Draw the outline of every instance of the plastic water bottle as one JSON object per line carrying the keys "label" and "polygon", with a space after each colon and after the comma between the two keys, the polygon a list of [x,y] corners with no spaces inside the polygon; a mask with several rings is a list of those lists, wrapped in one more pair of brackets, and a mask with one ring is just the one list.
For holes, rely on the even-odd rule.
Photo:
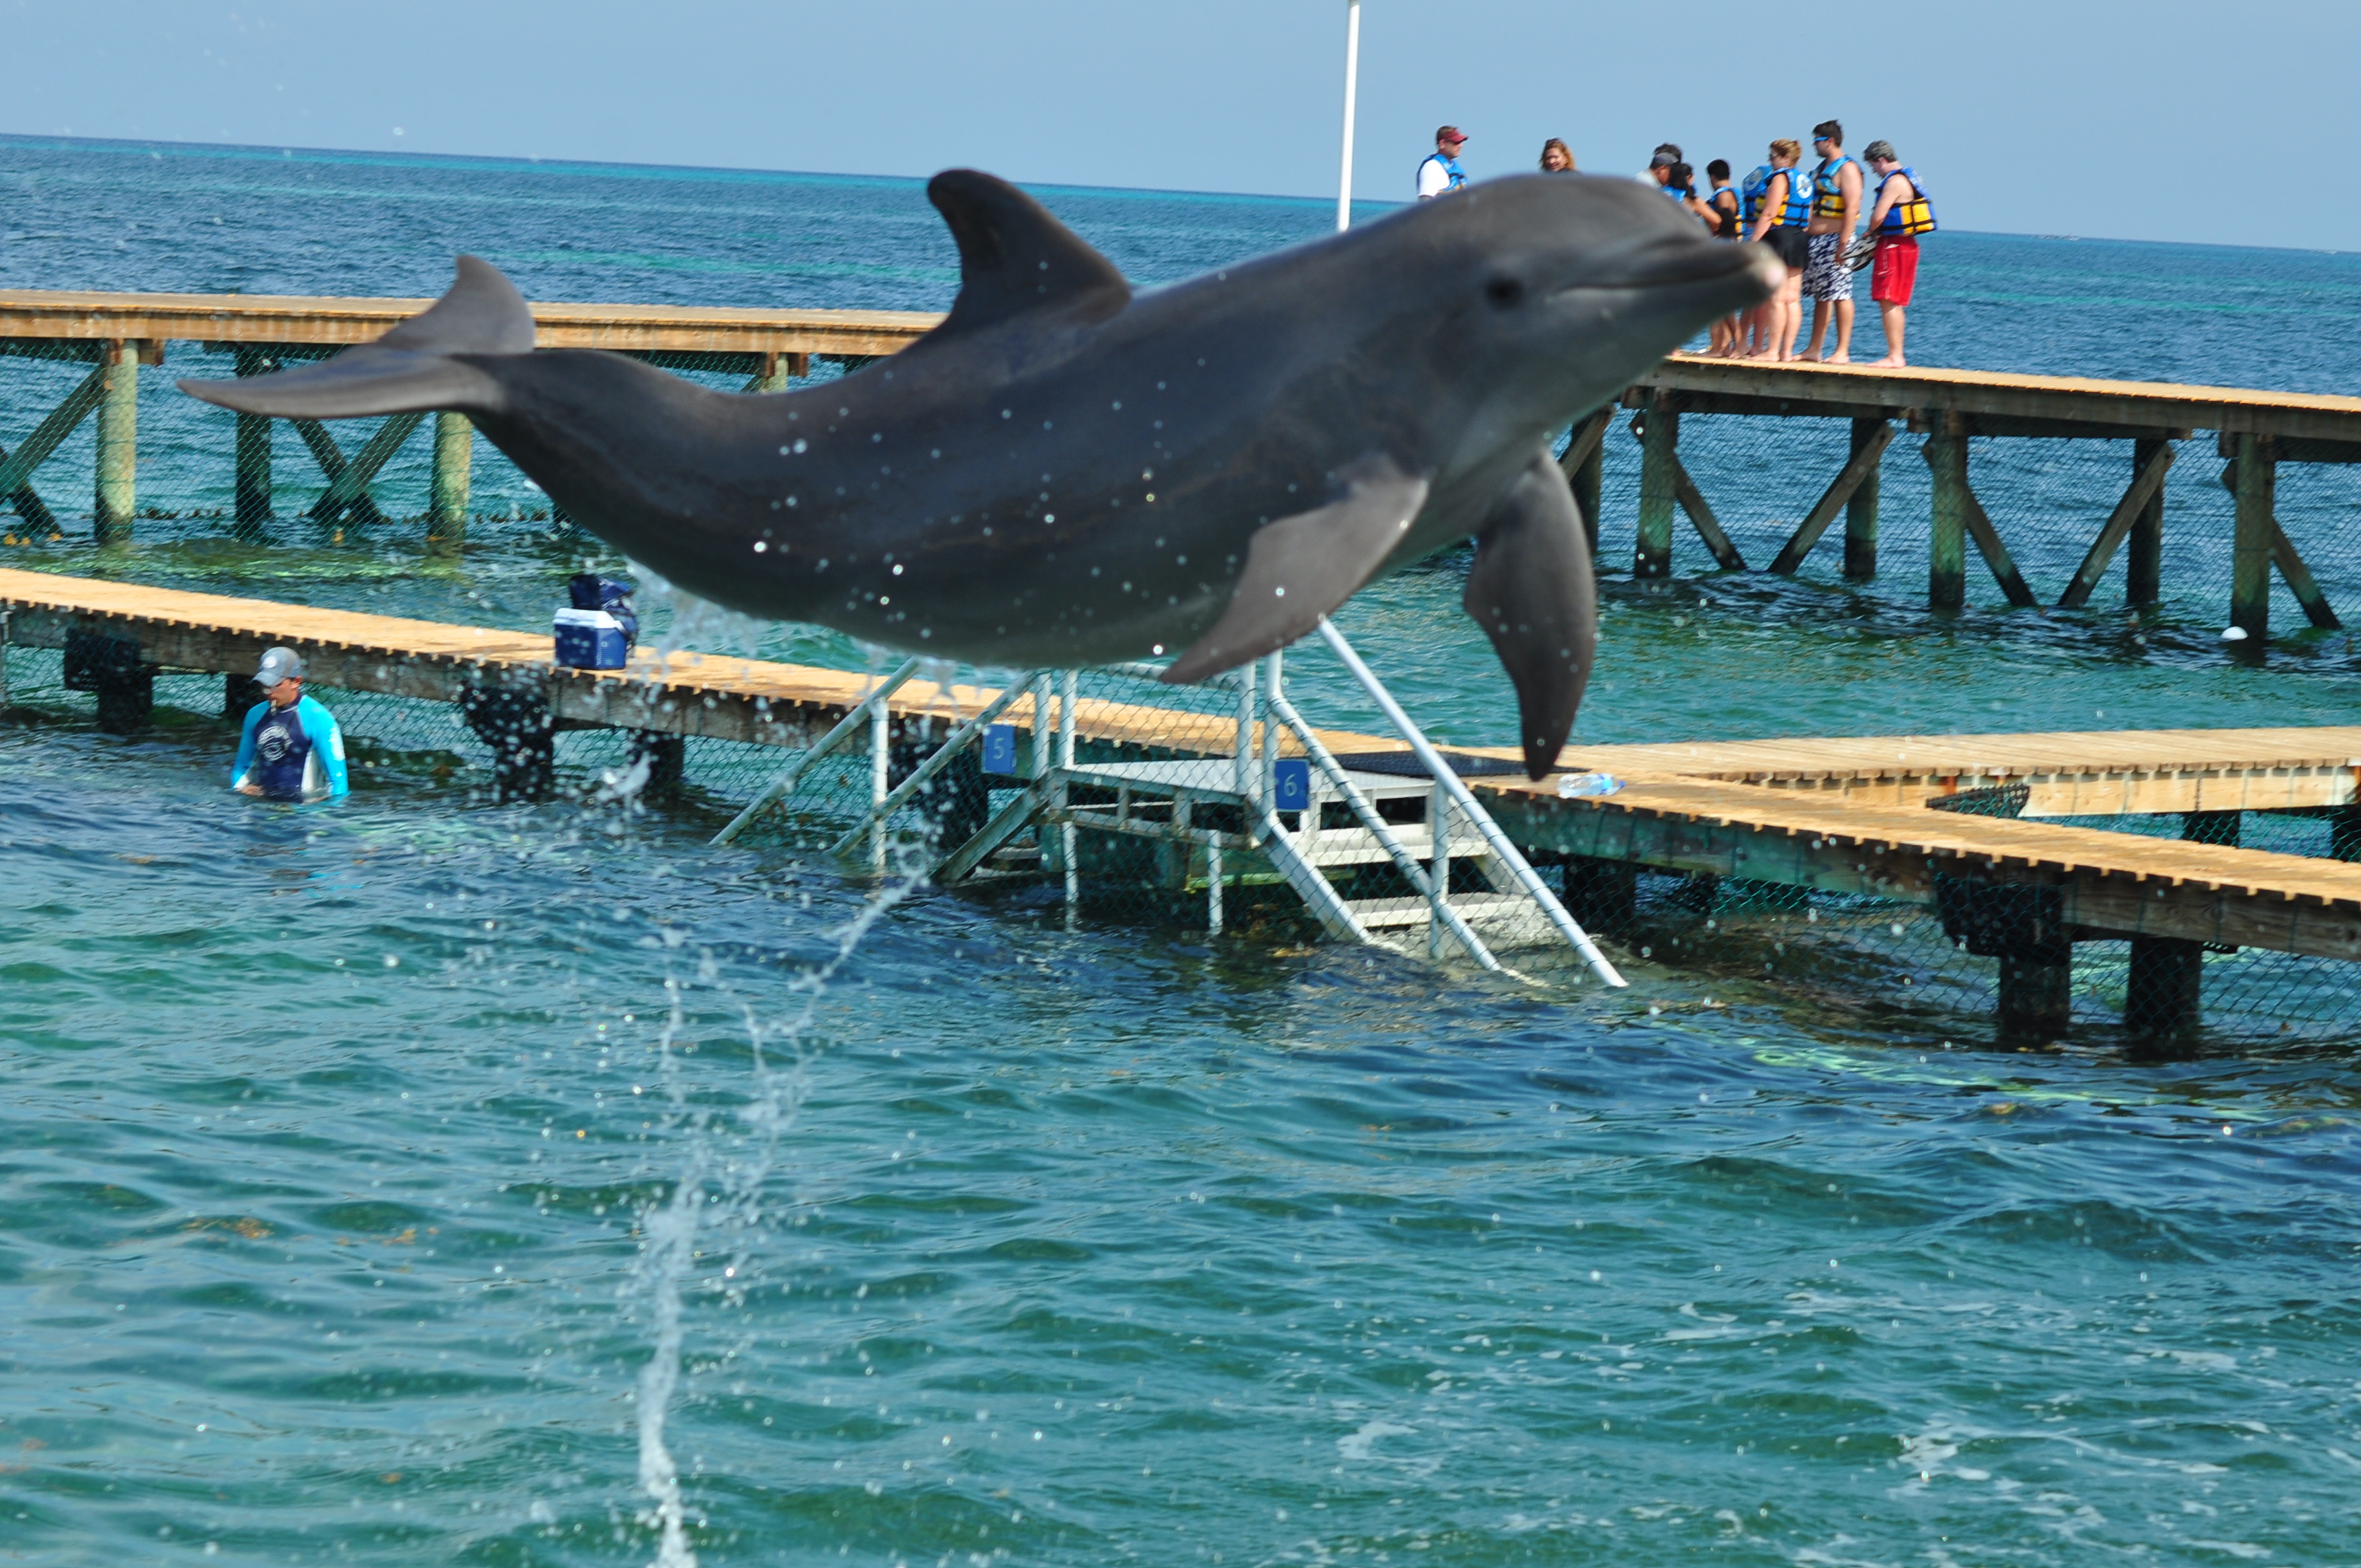
{"label": "plastic water bottle", "polygon": [[1614,795],[1625,786],[1623,781],[1603,773],[1582,773],[1559,775],[1556,792],[1561,798],[1599,797]]}

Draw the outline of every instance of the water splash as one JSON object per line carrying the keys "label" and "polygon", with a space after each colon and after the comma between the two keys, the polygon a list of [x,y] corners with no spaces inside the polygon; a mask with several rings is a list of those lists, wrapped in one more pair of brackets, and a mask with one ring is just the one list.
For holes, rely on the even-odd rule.
{"label": "water splash", "polygon": [[[798,976],[788,988],[803,1000],[793,1016],[774,1027],[764,1025],[750,1003],[741,1003],[752,1060],[751,1093],[737,1118],[753,1144],[753,1156],[741,1163],[715,1162],[714,1113],[691,1107],[674,1047],[686,1023],[679,979],[666,980],[670,1008],[658,1041],[660,1079],[676,1124],[688,1129],[687,1153],[668,1201],[650,1205],[642,1214],[642,1249],[634,1282],[648,1304],[652,1331],[651,1354],[640,1375],[637,1395],[638,1481],[650,1502],[640,1521],[660,1533],[653,1568],[697,1568],[676,1461],[665,1440],[665,1422],[680,1381],[686,1336],[684,1284],[697,1261],[697,1239],[706,1230],[733,1227],[750,1240],[757,1232],[764,1187],[776,1163],[780,1139],[793,1126],[809,1086],[808,1068],[818,1054],[805,1047],[807,1033],[829,981],[850,961],[872,927],[918,885],[920,875],[908,870],[888,882],[838,932],[829,959]],[[750,1241],[741,1240],[721,1269],[725,1281],[743,1275]],[[792,1052],[785,1067],[774,1067],[765,1038],[776,1036]],[[701,965],[700,979],[716,980],[719,974],[709,955]]]}

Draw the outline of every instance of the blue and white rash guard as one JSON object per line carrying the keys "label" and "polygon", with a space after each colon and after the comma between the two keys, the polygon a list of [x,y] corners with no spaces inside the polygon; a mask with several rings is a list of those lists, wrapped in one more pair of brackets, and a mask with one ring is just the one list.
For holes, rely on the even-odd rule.
{"label": "blue and white rash guard", "polygon": [[233,771],[232,788],[249,784],[258,784],[266,799],[298,801],[320,796],[341,797],[348,794],[348,779],[342,734],[331,712],[306,695],[287,708],[275,708],[268,700],[254,707],[246,717],[240,746]]}

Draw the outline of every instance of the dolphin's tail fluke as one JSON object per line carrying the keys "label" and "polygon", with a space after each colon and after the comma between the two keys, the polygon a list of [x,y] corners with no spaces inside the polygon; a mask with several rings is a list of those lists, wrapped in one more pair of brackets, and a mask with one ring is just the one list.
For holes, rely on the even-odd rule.
{"label": "dolphin's tail fluke", "polygon": [[354,347],[320,365],[251,378],[180,381],[181,389],[199,399],[244,412],[282,417],[321,419],[438,410],[479,413],[500,412],[503,400],[500,381],[473,361],[477,356],[529,354],[536,342],[531,310],[511,282],[489,263],[471,256],[460,256],[453,286],[435,304],[370,343]]}

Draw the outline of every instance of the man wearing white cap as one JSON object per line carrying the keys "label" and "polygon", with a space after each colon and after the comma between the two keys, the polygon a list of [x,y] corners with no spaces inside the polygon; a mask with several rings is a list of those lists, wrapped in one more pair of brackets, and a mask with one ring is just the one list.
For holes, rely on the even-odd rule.
{"label": "man wearing white cap", "polygon": [[268,698],[247,713],[231,787],[245,795],[281,801],[342,797],[349,792],[344,743],[335,718],[325,707],[301,693],[304,672],[299,654],[281,645],[265,652],[254,678]]}

